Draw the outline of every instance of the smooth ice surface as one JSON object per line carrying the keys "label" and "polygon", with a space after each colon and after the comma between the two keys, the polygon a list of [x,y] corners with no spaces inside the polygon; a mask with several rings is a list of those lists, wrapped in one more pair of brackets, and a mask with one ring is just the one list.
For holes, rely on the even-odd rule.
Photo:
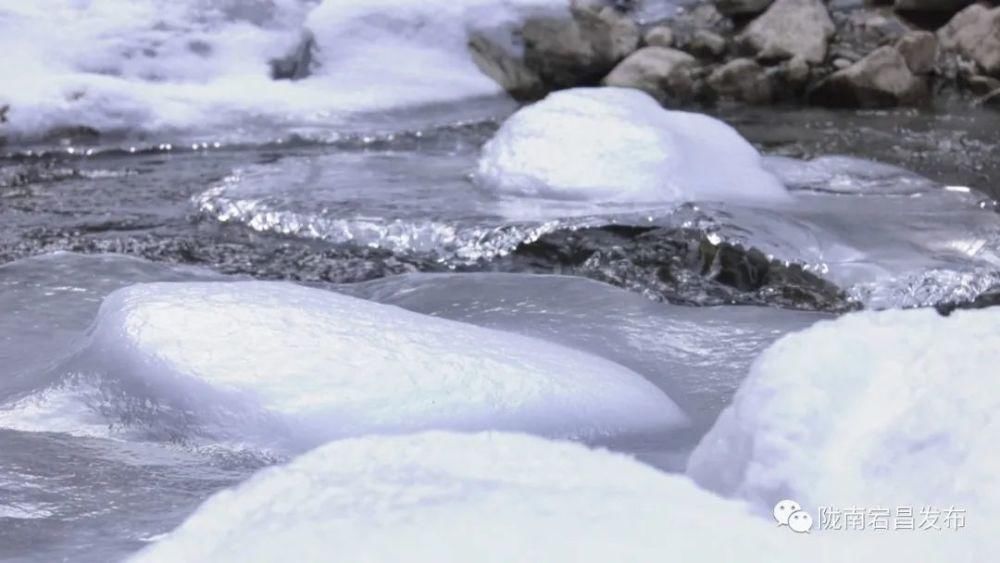
{"label": "smooth ice surface", "polygon": [[687,472],[701,485],[725,495],[747,499],[763,511],[782,498],[793,498],[804,507],[914,507],[915,516],[923,506],[966,509],[969,531],[995,531],[1000,511],[1000,457],[995,452],[1000,435],[1000,380],[995,366],[1000,365],[1000,311],[989,309],[978,311],[959,311],[944,319],[932,310],[856,313],[782,338],[758,358],[734,400],[692,455]]}
{"label": "smooth ice surface", "polygon": [[286,466],[264,471],[240,486],[212,497],[181,527],[131,560],[137,562],[182,561],[322,561],[332,556],[345,561],[595,561],[755,561],[794,561],[807,541],[747,514],[743,506],[713,497],[681,476],[663,474],[621,455],[522,435],[495,433],[471,435],[428,433],[395,437],[370,437],[333,442],[302,456]]}
{"label": "smooth ice surface", "polygon": [[553,93],[541,101],[518,111],[504,123],[494,138],[485,145],[478,167],[478,179],[485,188],[497,192],[566,199],[659,202],[676,202],[715,200],[784,201],[788,199],[782,184],[761,166],[761,155],[729,125],[704,114],[665,110],[652,97],[638,90],[617,88],[579,88]]}
{"label": "smooth ice surface", "polygon": [[689,428],[670,433],[652,433],[603,444],[640,455],[642,459],[661,468],[682,471],[689,453],[729,402],[755,356],[783,334],[804,328],[829,315],[759,307],[686,307],[654,302],[640,295],[602,283],[576,277],[504,274],[411,274],[341,287],[343,291],[422,313],[544,339],[607,358],[639,373],[673,399],[692,422]]}
{"label": "smooth ice surface", "polygon": [[158,404],[156,411],[180,411],[218,432],[252,442],[255,438],[285,445],[312,445],[332,438],[368,433],[435,428],[468,430],[509,429],[559,436],[590,437],[656,429],[665,431],[685,421],[675,404],[655,387],[630,370],[596,356],[530,338],[423,315],[332,292],[283,283],[243,282],[138,285],[112,293],[103,303],[86,354],[70,363],[66,370],[105,373],[104,379],[121,379],[126,387],[144,388]]}
{"label": "smooth ice surface", "polygon": [[80,343],[87,328],[91,324],[103,298],[112,291],[135,283],[158,281],[189,281],[219,279],[219,275],[202,269],[153,263],[129,257],[114,255],[83,255],[61,252],[0,265],[0,404],[10,397],[48,383],[43,375],[45,366],[55,363],[73,352]]}
{"label": "smooth ice surface", "polygon": [[[515,27],[525,16],[541,12],[569,15],[565,2],[558,0],[377,0],[303,2],[298,0],[200,1],[137,0],[123,3],[113,0],[47,0],[28,2],[0,1],[0,52],[8,53],[0,83],[0,105],[10,105],[6,134],[32,141],[57,128],[86,126],[104,133],[135,132],[156,134],[195,131],[233,140],[260,135],[258,126],[275,123],[287,128],[334,125],[349,113],[499,94],[502,89],[476,68],[466,46],[470,30],[484,30],[516,50]],[[313,38],[311,75],[301,80],[272,80],[270,62],[295,54],[309,37]]]}
{"label": "smooth ice surface", "polygon": [[426,314],[544,339],[611,359],[643,375],[677,402],[703,434],[730,400],[755,356],[784,334],[808,327],[830,315],[759,307],[687,307],[655,302],[638,294],[609,285],[577,277],[510,274],[467,274],[409,274],[340,287],[343,291]]}

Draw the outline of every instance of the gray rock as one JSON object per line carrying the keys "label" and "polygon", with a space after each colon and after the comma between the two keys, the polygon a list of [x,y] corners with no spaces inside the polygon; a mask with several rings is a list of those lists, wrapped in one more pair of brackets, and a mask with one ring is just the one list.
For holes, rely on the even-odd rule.
{"label": "gray rock", "polygon": [[714,70],[709,77],[707,82],[710,88],[720,97],[733,99],[753,104],[764,104],[770,102],[774,97],[774,90],[770,79],[765,69],[752,59],[746,58],[738,58],[730,61]]}
{"label": "gray rock", "polygon": [[863,7],[844,13],[832,13],[837,28],[836,37],[836,43],[848,49],[866,54],[879,47],[897,40],[913,27],[888,7]]}
{"label": "gray rock", "polygon": [[781,66],[781,70],[783,79],[790,86],[795,89],[801,88],[809,81],[811,74],[809,64],[801,57],[793,57],[793,58],[783,62]]}
{"label": "gray rock", "polygon": [[279,80],[298,80],[306,78],[311,74],[313,64],[313,54],[315,47],[315,41],[313,33],[306,31],[295,49],[282,58],[274,59],[270,61],[272,79]]}
{"label": "gray rock", "polygon": [[537,75],[549,87],[559,88],[596,83],[618,63],[638,47],[640,40],[640,31],[637,25],[631,18],[612,7],[573,3],[571,7],[572,19],[546,17],[529,19],[524,25],[522,32],[524,44],[524,60],[526,67]]}
{"label": "gray rock", "polygon": [[799,56],[811,64],[821,63],[825,58],[829,41],[836,30],[826,7],[821,0],[776,0],[766,12],[751,22],[739,36],[739,42],[760,60],[781,60]]}
{"label": "gray rock", "polygon": [[983,97],[979,102],[980,105],[993,108],[1000,109],[1000,87],[992,92]]}
{"label": "gray rock", "polygon": [[933,33],[925,31],[911,31],[899,38],[894,45],[904,58],[910,70],[917,74],[927,74],[933,70],[938,56],[938,42],[936,37]]}
{"label": "gray rock", "polygon": [[699,58],[710,59],[719,59],[725,54],[727,47],[727,40],[719,34],[706,30],[700,30],[695,33],[687,44],[685,50]]}
{"label": "gray rock", "polygon": [[950,22],[938,31],[938,38],[943,49],[957,53],[974,61],[982,71],[989,75],[1000,76],[1000,7],[991,9],[981,4],[974,4],[955,15]]}
{"label": "gray rock", "polygon": [[669,48],[673,46],[674,36],[672,29],[665,25],[659,25],[648,30],[643,37],[643,43],[647,46],[665,47]]}
{"label": "gray rock", "polygon": [[908,11],[919,12],[947,12],[954,13],[971,4],[974,0],[894,0],[894,9],[904,12]]}
{"label": "gray rock", "polygon": [[694,73],[698,63],[694,57],[682,51],[661,47],[645,47],[633,53],[618,65],[612,71],[603,81],[603,85],[635,88],[647,92],[662,103],[681,103],[691,100],[696,93]]}
{"label": "gray rock", "polygon": [[990,77],[978,75],[973,75],[963,80],[963,85],[973,94],[977,96],[987,96],[996,90],[1000,89],[1000,80]]}
{"label": "gray rock", "polygon": [[772,4],[774,0],[715,0],[714,4],[718,11],[724,15],[729,16],[742,16],[759,14],[763,12]]}
{"label": "gray rock", "polygon": [[900,105],[915,105],[926,101],[930,93],[926,80],[914,74],[909,68],[904,57],[894,46],[883,46],[848,68],[837,71],[820,82],[809,94],[809,102],[834,107],[890,107]]}
{"label": "gray rock", "polygon": [[678,8],[676,14],[671,20],[671,26],[675,33],[688,36],[699,30],[708,30],[720,33],[727,33],[732,31],[733,21],[719,12],[713,4],[705,2]]}
{"label": "gray rock", "polygon": [[832,61],[832,66],[838,70],[847,68],[854,64],[852,61],[845,58],[838,57]]}
{"label": "gray rock", "polygon": [[481,71],[500,85],[514,98],[520,100],[531,100],[543,97],[547,90],[542,80],[537,73],[527,67],[520,55],[510,52],[501,46],[502,42],[492,40],[487,33],[474,33],[469,40],[468,47],[474,62]]}

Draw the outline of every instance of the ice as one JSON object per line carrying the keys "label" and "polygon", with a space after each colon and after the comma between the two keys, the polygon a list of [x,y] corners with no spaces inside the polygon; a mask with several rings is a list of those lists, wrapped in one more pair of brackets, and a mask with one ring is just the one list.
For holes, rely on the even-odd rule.
{"label": "ice", "polygon": [[217,274],[196,268],[153,263],[129,257],[113,255],[85,255],[59,252],[0,265],[0,366],[0,402],[49,382],[42,375],[46,366],[59,361],[72,353],[93,320],[103,298],[112,291],[131,284],[154,281],[202,281],[222,278]]}
{"label": "ice", "polygon": [[830,315],[757,307],[687,307],[654,302],[636,293],[586,279],[566,276],[464,273],[460,274],[410,274],[341,287],[343,291],[426,314],[536,337],[601,356],[640,373],[674,400],[692,422],[685,431],[647,437],[642,443],[613,444],[616,448],[642,451],[643,459],[662,467],[683,471],[686,457],[729,402],[755,357],[783,334],[804,328]]}
{"label": "ice", "polygon": [[513,114],[484,148],[478,167],[478,179],[485,188],[499,193],[553,198],[610,201],[670,202],[728,200],[782,202],[789,199],[782,184],[762,167],[761,155],[730,126],[704,114],[665,110],[651,96],[637,90],[616,88],[579,88],[553,93],[546,98]]}
{"label": "ice", "polygon": [[[10,105],[5,135],[14,140],[36,141],[52,131],[83,127],[114,134],[169,135],[200,133],[214,139],[235,140],[273,136],[273,128],[328,127],[343,123],[347,114],[499,94],[502,89],[477,69],[466,47],[469,31],[484,29],[516,51],[515,24],[532,13],[569,13],[562,0],[475,0],[458,3],[447,0],[328,0],[321,2],[266,0],[207,2],[200,0],[140,0],[124,3],[113,0],[49,0],[30,2],[5,1],[0,4],[0,51],[9,54],[0,81],[0,105]],[[272,79],[271,63],[302,48],[312,38],[312,75],[296,81]]]}
{"label": "ice", "polygon": [[789,497],[814,510],[820,507],[911,507],[917,517],[923,507],[966,510],[968,531],[994,533],[1000,512],[1000,465],[995,446],[1000,437],[1000,383],[995,368],[1000,359],[1000,312],[989,309],[978,311],[958,311],[945,319],[932,310],[861,312],[817,324],[807,330],[782,338],[757,359],[732,403],[691,456],[687,472],[701,485],[724,495],[745,499],[761,510],[769,510],[775,501]]}
{"label": "ice", "polygon": [[473,435],[427,433],[395,437],[368,437],[334,442],[304,455],[286,466],[264,471],[237,487],[213,496],[178,529],[131,559],[135,562],[182,561],[324,561],[332,556],[345,561],[553,561],[793,561],[804,555],[809,542],[748,515],[740,504],[724,501],[698,489],[682,476],[663,474],[619,454],[517,434],[487,433]]}
{"label": "ice", "polygon": [[517,430],[562,437],[588,438],[653,430],[667,431],[685,423],[685,417],[668,397],[631,370],[595,356],[530,338],[426,316],[332,292],[281,282],[142,284],[114,292],[103,303],[86,349],[62,368],[66,373],[98,374],[103,388],[112,385],[128,397],[114,414],[124,422],[138,417],[155,420],[158,428],[171,427],[182,433],[233,439],[269,447],[299,449],[339,437],[381,432],[393,433],[420,429]]}

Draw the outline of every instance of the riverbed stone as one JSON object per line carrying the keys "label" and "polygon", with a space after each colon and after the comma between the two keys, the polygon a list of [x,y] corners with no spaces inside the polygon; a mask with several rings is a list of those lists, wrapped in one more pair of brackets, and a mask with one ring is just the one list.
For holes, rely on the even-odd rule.
{"label": "riverbed stone", "polygon": [[612,7],[580,2],[571,4],[571,18],[540,17],[530,19],[523,25],[524,59],[526,67],[537,75],[548,87],[559,88],[596,83],[618,63],[637,48],[641,39],[639,26],[627,15]]}
{"label": "riverbed stone", "polygon": [[811,64],[821,63],[825,59],[829,42],[835,31],[835,26],[825,5],[821,0],[776,0],[762,15],[752,21],[740,35],[738,40],[745,50],[753,54],[760,60],[782,60],[799,56]]}
{"label": "riverbed stone", "polygon": [[963,86],[974,95],[979,96],[986,96],[992,93],[996,90],[1000,90],[1000,79],[979,75],[965,77],[962,81]]}
{"label": "riverbed stone", "polygon": [[982,4],[973,4],[957,14],[942,28],[938,31],[938,37],[942,49],[959,54],[973,61],[986,75],[1000,76],[1000,7],[990,9]]}
{"label": "riverbed stone", "polygon": [[719,59],[725,54],[727,47],[727,40],[721,35],[708,30],[699,30],[693,34],[691,39],[686,46],[686,51],[700,58],[707,59]]}
{"label": "riverbed stone", "polygon": [[929,94],[926,80],[912,72],[902,54],[894,46],[884,46],[845,69],[836,72],[821,81],[808,93],[809,101],[816,104],[834,107],[890,107],[900,105],[915,105],[926,101]]}
{"label": "riverbed stone", "polygon": [[747,58],[736,58],[716,68],[709,76],[707,82],[712,91],[718,96],[746,102],[752,104],[764,104],[770,102],[774,97],[774,89],[766,70],[754,60]]}
{"label": "riverbed stone", "polygon": [[934,69],[938,54],[938,39],[933,33],[921,30],[908,32],[896,41],[895,46],[906,61],[907,65],[914,74],[928,74]]}
{"label": "riverbed stone", "polygon": [[682,103],[691,100],[696,93],[694,72],[697,67],[697,60],[691,55],[679,50],[661,47],[644,47],[633,53],[612,70],[610,74],[603,80],[603,85],[635,88],[645,91],[664,104]]}
{"label": "riverbed stone", "polygon": [[668,26],[664,25],[660,25],[652,28],[645,33],[643,37],[643,42],[645,46],[651,46],[671,48],[674,42],[674,35],[673,30]]}

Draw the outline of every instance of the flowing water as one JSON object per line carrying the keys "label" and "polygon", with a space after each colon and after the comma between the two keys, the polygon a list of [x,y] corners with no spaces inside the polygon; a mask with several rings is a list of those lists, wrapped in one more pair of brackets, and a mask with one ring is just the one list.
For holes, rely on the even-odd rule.
{"label": "flowing water", "polygon": [[[708,110],[731,123],[768,156],[764,164],[792,190],[791,202],[767,206],[703,203],[672,205],[604,204],[495,195],[479,188],[472,177],[481,147],[517,106],[471,82],[455,98],[421,106],[431,88],[360,111],[343,112],[322,126],[293,117],[275,126],[281,108],[252,123],[238,103],[239,132],[211,122],[195,133],[179,133],[192,117],[183,111],[154,119],[147,112],[131,132],[95,138],[85,130],[63,129],[52,137],[11,137],[0,160],[0,560],[108,561],[122,558],[179,524],[206,496],[294,453],[205,443],[183,434],[131,436],[107,406],[122,398],[53,368],[80,348],[103,297],[122,286],[151,281],[288,280],[400,306],[418,312],[537,337],[603,356],[638,372],[670,396],[692,420],[689,428],[670,436],[641,436],[604,443],[667,470],[676,470],[730,399],[756,354],[780,336],[845,311],[869,308],[988,304],[1000,290],[1000,219],[991,196],[1000,195],[995,133],[1000,117],[982,110],[853,112],[720,107]],[[233,31],[209,18],[197,20],[207,38]],[[281,37],[295,38],[303,16],[293,9]],[[57,127],[63,115],[42,107]],[[382,78],[365,87],[382,87],[394,77]],[[84,25],[79,41],[94,39]]]}

